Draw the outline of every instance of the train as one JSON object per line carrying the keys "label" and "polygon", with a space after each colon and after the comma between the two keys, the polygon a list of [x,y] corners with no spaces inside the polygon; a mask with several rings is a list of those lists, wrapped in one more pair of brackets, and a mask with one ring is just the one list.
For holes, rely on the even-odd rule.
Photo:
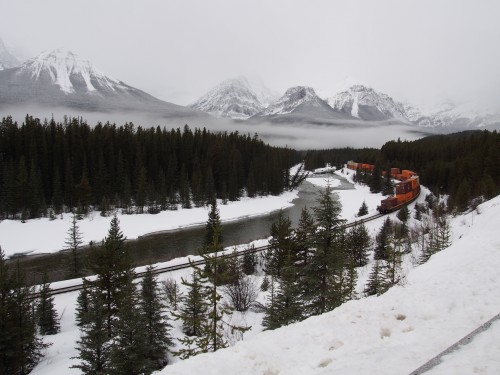
{"label": "train", "polygon": [[[392,168],[388,171],[383,171],[383,175],[390,173],[391,177],[399,181],[395,186],[395,190],[396,194],[392,196],[382,200],[380,204],[377,208],[378,211],[383,214],[389,213],[397,210],[406,204],[416,199],[420,193],[420,183],[418,174],[410,170],[401,170],[398,168]],[[359,163],[352,161],[347,161],[347,168],[358,171],[373,172],[374,168],[374,165],[363,163]]]}

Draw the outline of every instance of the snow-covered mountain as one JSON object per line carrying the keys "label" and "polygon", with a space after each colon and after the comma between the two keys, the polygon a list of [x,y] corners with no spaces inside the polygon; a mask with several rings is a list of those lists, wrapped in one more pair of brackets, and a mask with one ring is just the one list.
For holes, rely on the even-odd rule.
{"label": "snow-covered mountain", "polygon": [[416,109],[413,113],[414,117],[409,118],[415,124],[424,128],[432,128],[438,131],[443,132],[460,131],[458,130],[483,128],[496,129],[500,129],[500,111],[493,108],[485,107],[483,103],[468,103],[456,104],[450,101],[446,101],[430,108]]}
{"label": "snow-covered mountain", "polygon": [[0,37],[0,70],[2,70],[12,68],[20,65],[20,61],[8,50],[4,43],[2,39]]}
{"label": "snow-covered mountain", "polygon": [[101,72],[88,61],[67,50],[59,50],[44,52],[34,58],[28,60],[16,68],[0,71],[0,105],[4,107],[34,105],[51,108],[56,107],[70,108],[87,111],[109,112],[116,111],[137,111],[153,113],[162,117],[192,117],[207,116],[202,112],[162,101],[140,90],[130,86]]}
{"label": "snow-covered mountain", "polygon": [[200,99],[190,106],[218,117],[225,117],[235,119],[246,119],[263,110],[264,106],[246,78],[242,77],[229,79],[222,82],[200,98]]}
{"label": "snow-covered mountain", "polygon": [[371,88],[361,85],[354,85],[347,90],[339,93],[327,99],[327,101],[333,109],[343,112],[357,118],[368,121],[394,119],[405,121],[409,121],[404,105],[385,94],[378,92]]}
{"label": "snow-covered mountain", "polygon": [[218,117],[222,117],[236,119],[246,119],[260,112],[269,105],[269,103],[277,98],[277,95],[265,86],[260,84],[251,83],[246,77],[241,76],[236,78],[228,79],[219,84],[190,106]]}
{"label": "snow-covered mountain", "polygon": [[332,109],[327,102],[322,99],[318,96],[313,88],[305,86],[297,86],[288,89],[284,95],[261,112],[255,115],[252,119],[265,119],[275,121],[289,121],[322,122],[340,119],[350,118],[350,115]]}
{"label": "snow-covered mountain", "polygon": [[483,103],[468,103],[457,105],[450,101],[446,101],[431,108],[419,108],[411,104],[398,101],[388,95],[362,85],[356,85],[327,99],[328,102],[333,109],[349,114],[354,117],[367,121],[390,120],[392,119],[416,125],[427,130],[432,129],[438,132],[448,132],[479,128],[500,126],[500,111],[496,111],[490,108],[484,108]]}

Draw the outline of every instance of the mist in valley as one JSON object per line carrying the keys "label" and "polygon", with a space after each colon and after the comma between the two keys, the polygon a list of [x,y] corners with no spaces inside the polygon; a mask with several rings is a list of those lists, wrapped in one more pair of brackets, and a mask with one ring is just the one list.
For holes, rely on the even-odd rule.
{"label": "mist in valley", "polygon": [[146,128],[155,127],[170,129],[183,128],[186,124],[191,128],[203,128],[216,132],[233,132],[237,131],[242,134],[256,135],[265,142],[274,146],[287,147],[299,150],[334,148],[341,147],[374,147],[378,148],[388,141],[393,140],[414,140],[432,134],[420,128],[395,121],[385,121],[371,122],[352,120],[344,120],[324,122],[320,119],[313,124],[299,121],[278,123],[253,121],[237,121],[229,119],[211,117],[201,118],[191,118],[187,117],[175,118],[164,118],[155,113],[130,111],[112,112],[83,112],[66,108],[56,108],[49,110],[39,107],[26,107],[20,108],[16,107],[0,109],[0,117],[12,116],[15,121],[22,125],[27,114],[44,121],[53,118],[57,122],[63,123],[65,118],[69,119],[75,117],[84,119],[91,127],[100,122],[104,124],[108,122],[119,126],[129,123]]}

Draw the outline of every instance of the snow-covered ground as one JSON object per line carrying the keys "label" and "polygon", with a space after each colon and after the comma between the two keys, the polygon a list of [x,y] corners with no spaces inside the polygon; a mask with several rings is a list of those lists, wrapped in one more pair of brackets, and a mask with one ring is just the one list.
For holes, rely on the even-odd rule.
{"label": "snow-covered ground", "polygon": [[[62,219],[58,218],[52,221],[47,218],[35,219],[22,223],[18,220],[4,220],[0,222],[0,245],[7,256],[19,253],[43,253],[60,251],[65,247],[64,243],[68,237],[67,232],[71,226],[72,214],[64,214]],[[136,215],[125,215],[119,214],[120,226],[125,236],[129,239],[134,239],[141,235],[158,231],[171,230],[206,223],[210,207],[201,207],[189,209],[179,209],[175,211],[163,211],[155,215],[148,214]],[[298,195],[297,191],[283,193],[278,196],[271,196],[251,198],[242,198],[238,201],[230,202],[226,205],[219,204],[220,216],[222,221],[229,221],[264,214],[291,206],[293,201]],[[102,217],[98,212],[94,212],[83,220],[77,221],[85,244],[102,240],[108,232],[111,217]]]}
{"label": "snow-covered ground", "polygon": [[[273,331],[262,332],[261,322],[262,314],[250,311],[245,314],[235,314],[234,319],[252,326],[252,330],[244,335],[244,340],[227,349],[181,361],[176,357],[161,373],[169,374],[241,374],[408,374],[483,323],[500,312],[500,299],[496,298],[500,283],[497,273],[500,266],[500,239],[497,234],[498,218],[500,214],[500,196],[479,206],[478,211],[452,219],[453,244],[447,249],[435,255],[425,264],[414,268],[408,258],[404,267],[406,275],[404,285],[395,287],[381,296],[351,301],[331,312]],[[500,374],[500,360],[498,356],[500,329],[498,321],[490,329],[476,337],[471,344],[445,357],[443,363],[432,370],[431,374]],[[45,338],[53,343],[42,362],[34,370],[33,374],[80,374],[78,370],[68,368],[77,361],[70,358],[77,355],[75,348],[79,335],[75,322],[74,308],[77,296],[76,292],[54,297],[61,319],[61,333]],[[343,217],[352,220],[364,199],[372,214],[382,196],[371,193],[364,187],[356,185],[356,189],[338,191],[343,205]],[[189,276],[190,270],[181,270],[160,277],[178,279]],[[383,218],[366,224],[372,234],[379,229]],[[366,280],[370,267],[358,269],[361,285]],[[179,338],[181,322],[173,321],[173,336]],[[181,257],[166,264],[174,264],[187,260]],[[265,244],[266,240],[256,242],[256,246]],[[261,293],[259,299],[262,303],[265,296]],[[423,200],[425,193],[418,199]]]}
{"label": "snow-covered ground", "polygon": [[[447,249],[435,255],[425,264],[408,271],[405,285],[394,287],[382,296],[351,301],[331,312],[273,331],[264,332],[247,340],[238,343],[233,347],[210,354],[201,355],[165,368],[162,373],[169,374],[215,374],[236,373],[241,374],[408,374],[492,317],[500,312],[500,300],[497,296],[500,285],[498,270],[500,266],[500,239],[497,234],[500,211],[500,196],[479,206],[480,214],[474,213],[474,222],[471,214],[452,219],[454,243]],[[500,330],[496,322],[490,330],[476,337],[471,344],[448,356],[430,373],[441,374],[471,373],[500,374],[500,359],[498,352]]]}

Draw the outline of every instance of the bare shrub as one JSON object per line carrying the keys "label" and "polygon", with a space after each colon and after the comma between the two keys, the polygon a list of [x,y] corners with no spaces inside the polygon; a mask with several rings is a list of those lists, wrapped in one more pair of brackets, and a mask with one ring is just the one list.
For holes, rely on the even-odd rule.
{"label": "bare shrub", "polygon": [[251,278],[247,276],[244,276],[237,279],[234,283],[228,284],[223,286],[224,293],[228,296],[231,301],[232,305],[235,310],[240,312],[247,311],[256,300],[258,293],[258,287],[256,282]]}
{"label": "bare shrub", "polygon": [[180,288],[177,282],[177,281],[174,280],[170,278],[162,282],[164,292],[168,301],[170,306],[175,310],[177,310],[178,304],[180,302],[182,295],[181,291],[180,293]]}

